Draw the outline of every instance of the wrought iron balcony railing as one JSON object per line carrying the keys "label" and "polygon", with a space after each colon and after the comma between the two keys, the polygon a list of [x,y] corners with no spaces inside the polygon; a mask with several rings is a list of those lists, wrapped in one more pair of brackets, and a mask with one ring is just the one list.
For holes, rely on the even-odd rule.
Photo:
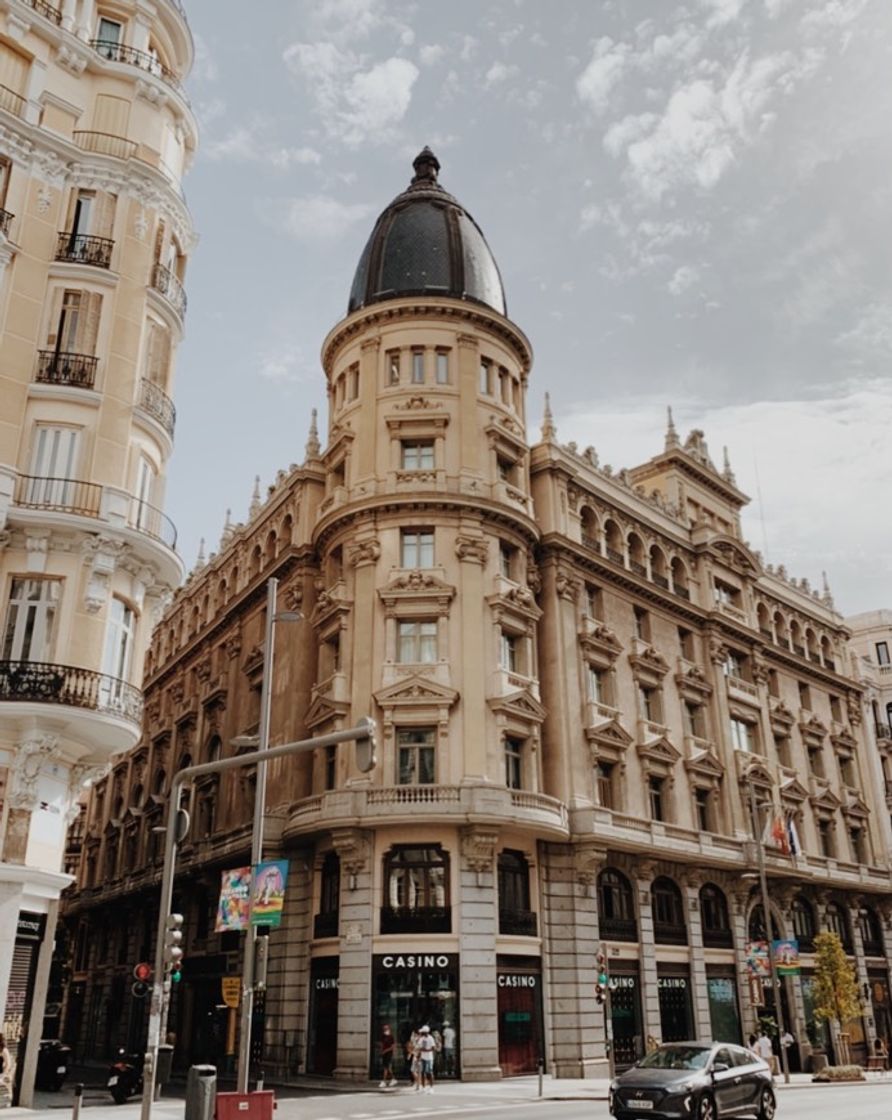
{"label": "wrought iron balcony railing", "polygon": [[601,915],[599,923],[600,936],[606,940],[634,942],[638,940],[637,925],[635,918],[612,918]]}
{"label": "wrought iron balcony railing", "polygon": [[0,233],[8,237],[10,224],[14,215],[10,212],[4,209],[0,209]]}
{"label": "wrought iron balcony railing", "polygon": [[382,907],[380,914],[380,930],[382,934],[397,933],[401,934],[418,933],[451,933],[451,909],[446,907],[395,908]]}
{"label": "wrought iron balcony railing", "polygon": [[53,350],[39,350],[38,355],[38,363],[36,381],[40,383],[89,389],[93,387],[98,360],[97,356]]}
{"label": "wrought iron balcony railing", "polygon": [[136,142],[125,137],[103,132],[84,130],[75,130],[72,135],[76,145],[83,150],[111,156],[122,159],[129,159],[136,153],[138,146]]}
{"label": "wrought iron balcony railing", "polygon": [[136,67],[161,79],[175,89],[180,90],[180,83],[176,75],[154,55],[115,41],[97,39],[91,41],[91,45],[100,56],[110,61],[122,63]]}
{"label": "wrought iron balcony railing", "polygon": [[35,11],[57,25],[61,25],[62,15],[61,10],[48,3],[43,0],[27,0],[30,7]]}
{"label": "wrought iron balcony railing", "polygon": [[99,517],[102,495],[102,485],[81,480],[42,476],[18,475],[14,499],[16,505],[27,508],[69,513],[93,517]]}
{"label": "wrought iron balcony railing", "polygon": [[333,911],[326,913],[319,913],[314,916],[314,938],[332,937],[337,936],[339,923],[339,911]]}
{"label": "wrought iron balcony railing", "polygon": [[187,307],[187,299],[185,291],[180,281],[172,271],[160,263],[156,263],[153,267],[151,278],[151,287],[162,294],[175,309],[180,318],[184,318]]}
{"label": "wrought iron balcony railing", "polygon": [[26,101],[24,97],[4,85],[0,84],[0,108],[20,118],[23,117]]}
{"label": "wrought iron balcony railing", "polygon": [[704,946],[710,948],[733,948],[733,937],[731,929],[710,929],[704,926],[702,933]]}
{"label": "wrought iron balcony railing", "polygon": [[661,923],[654,921],[654,941],[659,944],[684,945],[688,944],[687,930],[684,924],[669,924]]}
{"label": "wrought iron balcony railing", "polygon": [[501,935],[538,936],[537,913],[527,910],[505,910],[499,909],[499,931]]}
{"label": "wrought iron balcony railing", "polygon": [[91,265],[109,269],[114,241],[107,238],[77,233],[72,231],[61,231],[58,236],[56,260]]}
{"label": "wrought iron balcony railing", "polygon": [[173,523],[162,511],[134,496],[131,500],[128,523],[133,528],[160,541],[172,550],[176,548],[177,532]]}
{"label": "wrought iron balcony railing", "polygon": [[161,425],[172,438],[174,433],[176,414],[175,406],[169,397],[156,385],[148,379],[142,378],[140,388],[139,407]]}
{"label": "wrought iron balcony railing", "polygon": [[51,703],[118,715],[139,727],[143,712],[143,697],[139,689],[120,679],[91,670],[50,663],[23,661],[0,661],[0,702]]}

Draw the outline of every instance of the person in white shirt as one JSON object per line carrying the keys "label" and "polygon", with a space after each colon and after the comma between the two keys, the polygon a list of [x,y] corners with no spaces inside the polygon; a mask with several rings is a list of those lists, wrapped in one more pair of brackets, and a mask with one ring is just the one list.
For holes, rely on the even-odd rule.
{"label": "person in white shirt", "polygon": [[773,1074],[775,1071],[775,1061],[771,1039],[761,1029],[755,1044],[755,1050],[758,1056],[768,1064]]}
{"label": "person in white shirt", "polygon": [[433,1070],[435,1053],[437,1049],[437,1045],[431,1034],[429,1026],[425,1025],[420,1028],[417,1050],[420,1062],[420,1081],[423,1092],[432,1092],[434,1074]]}

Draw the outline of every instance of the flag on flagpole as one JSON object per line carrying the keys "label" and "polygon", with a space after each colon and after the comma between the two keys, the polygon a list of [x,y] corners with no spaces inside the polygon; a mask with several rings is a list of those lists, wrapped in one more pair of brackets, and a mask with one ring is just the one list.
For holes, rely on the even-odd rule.
{"label": "flag on flagpole", "polygon": [[790,854],[794,856],[801,854],[802,850],[795,821],[795,817],[792,813],[787,816],[787,835]]}
{"label": "flag on flagpole", "polygon": [[782,854],[787,855],[791,854],[788,830],[782,815],[776,814],[768,817],[762,836],[762,842],[764,846],[773,848]]}

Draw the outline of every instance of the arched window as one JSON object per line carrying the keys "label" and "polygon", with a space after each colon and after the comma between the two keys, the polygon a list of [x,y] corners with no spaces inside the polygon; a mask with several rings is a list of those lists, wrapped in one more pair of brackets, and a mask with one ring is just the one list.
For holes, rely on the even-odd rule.
{"label": "arched window", "polygon": [[757,606],[757,618],[758,628],[763,637],[769,640],[773,641],[774,638],[770,614],[764,603],[759,602]]}
{"label": "arched window", "polygon": [[598,521],[590,507],[583,507],[581,514],[581,537],[583,545],[595,552],[600,552],[599,531]]}
{"label": "arched window", "polygon": [[260,572],[263,565],[263,559],[261,546],[258,543],[252,551],[251,560],[251,565],[250,569],[253,576]]}
{"label": "arched window", "polygon": [[155,796],[159,796],[163,794],[166,780],[165,772],[161,767],[155,771],[152,787],[152,791]]}
{"label": "arched window", "polygon": [[882,928],[876,911],[868,906],[864,906],[859,910],[858,923],[865,955],[879,957],[884,955]]}
{"label": "arched window", "polygon": [[529,866],[525,855],[520,851],[504,850],[499,854],[498,865],[499,933],[511,935],[536,936],[537,931],[536,914],[531,911]]}
{"label": "arched window", "polygon": [[314,919],[314,934],[315,938],[338,936],[340,888],[340,861],[336,852],[328,851],[324,858],[320,878],[319,910]]}
{"label": "arched window", "polygon": [[384,905],[381,911],[381,933],[420,933],[451,932],[451,912],[449,898],[449,857],[439,844],[424,845],[395,845],[385,858],[384,875]]}
{"label": "arched window", "polygon": [[685,564],[679,557],[674,557],[671,563],[672,583],[674,592],[681,597],[688,599],[690,598],[690,592],[688,584],[688,576]]}
{"label": "arched window", "polygon": [[842,906],[832,901],[827,907],[825,913],[825,929],[838,935],[843,947],[847,953],[852,953],[852,939],[850,925],[846,914]]}
{"label": "arched window", "polygon": [[598,880],[599,912],[599,927],[600,935],[603,939],[622,941],[637,941],[638,935],[633,892],[628,879],[620,872],[612,868],[607,868],[600,873]]}
{"label": "arched window", "polygon": [[222,741],[219,735],[213,735],[208,744],[206,755],[206,762],[215,762],[220,760],[222,756]]}
{"label": "arched window", "polygon": [[832,646],[826,634],[821,640],[821,658],[824,666],[835,671],[835,660]]}
{"label": "arched window", "polygon": [[723,891],[715,884],[707,883],[700,890],[699,895],[703,942],[706,947],[730,948],[734,946],[726,897]]}
{"label": "arched window", "polygon": [[649,555],[651,575],[652,580],[659,586],[665,589],[669,588],[668,572],[666,559],[662,551],[657,545],[652,545]]}
{"label": "arched window", "polygon": [[789,648],[789,633],[786,621],[784,617],[780,612],[776,612],[774,616],[774,626],[777,645],[778,644]]}
{"label": "arched window", "polygon": [[816,931],[814,913],[810,903],[803,895],[796,895],[793,900],[791,906],[791,917],[794,937],[798,940],[801,951],[809,952],[813,950],[814,938]]}
{"label": "arched window", "polygon": [[655,942],[666,944],[687,944],[687,933],[682,894],[677,885],[668,877],[659,877],[652,883],[651,892]]}
{"label": "arched window", "polygon": [[642,576],[646,575],[646,562],[644,546],[639,536],[634,533],[630,533],[628,539],[628,548],[629,566],[631,570]]}
{"label": "arched window", "polygon": [[792,650],[801,656],[805,656],[804,640],[802,634],[802,630],[797,620],[794,619],[790,625],[790,641]]}
{"label": "arched window", "polygon": [[624,564],[623,543],[623,537],[618,525],[613,521],[608,519],[605,523],[604,532],[606,556],[617,564]]}
{"label": "arched window", "polygon": [[[748,924],[748,936],[751,941],[763,941],[767,940],[763,908],[761,903],[757,903],[751,911]],[[771,913],[771,934],[772,940],[778,940],[782,937],[777,921],[776,914]]]}

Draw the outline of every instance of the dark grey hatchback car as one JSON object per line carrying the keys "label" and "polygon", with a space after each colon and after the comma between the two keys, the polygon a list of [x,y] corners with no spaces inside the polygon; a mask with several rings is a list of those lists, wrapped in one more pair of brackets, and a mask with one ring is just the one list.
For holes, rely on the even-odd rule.
{"label": "dark grey hatchback car", "polygon": [[758,1120],[774,1120],[776,1109],[772,1075],[767,1063],[743,1047],[722,1043],[696,1042],[680,1042],[660,1046],[614,1080],[610,1086],[609,1110],[617,1120],[718,1120],[725,1117],[752,1117]]}

